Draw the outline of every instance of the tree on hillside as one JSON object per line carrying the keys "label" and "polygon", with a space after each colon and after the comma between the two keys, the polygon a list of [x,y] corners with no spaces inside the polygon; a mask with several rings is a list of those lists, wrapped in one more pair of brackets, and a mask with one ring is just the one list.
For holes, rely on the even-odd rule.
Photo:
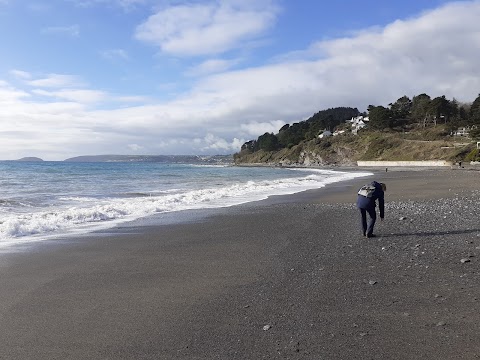
{"label": "tree on hillside", "polygon": [[480,94],[479,94],[472,104],[470,108],[469,119],[469,123],[471,124],[480,125]]}
{"label": "tree on hillside", "polygon": [[469,116],[469,109],[467,106],[463,105],[459,107],[458,116],[461,122],[468,122]]}
{"label": "tree on hillside", "polygon": [[469,135],[473,140],[480,141],[480,128],[476,128],[478,129],[471,129]]}
{"label": "tree on hillside", "polygon": [[451,120],[450,118],[451,122],[453,120],[457,121],[457,122],[461,120],[459,115],[460,113],[460,105],[459,101],[455,98],[454,98],[450,101],[449,108],[450,106]]}
{"label": "tree on hillside", "polygon": [[280,132],[281,132],[289,129],[290,125],[288,123],[281,127],[279,131]]}
{"label": "tree on hillside", "polygon": [[248,151],[252,152],[255,151],[256,145],[256,140],[251,140],[245,143],[241,146],[241,151]]}
{"label": "tree on hillside", "polygon": [[392,111],[389,109],[382,106],[376,106],[370,105],[368,109],[369,113],[369,127],[380,130],[390,128],[394,125],[393,124]]}
{"label": "tree on hillside", "polygon": [[305,121],[308,125],[308,129],[305,135],[305,139],[311,139],[316,137],[322,130],[327,129],[333,131],[334,128],[339,125],[345,123],[345,121],[359,115],[359,112],[357,108],[343,107],[339,107],[320,111],[316,113],[311,117]]}
{"label": "tree on hillside", "polygon": [[431,99],[429,95],[425,94],[419,94],[421,95],[414,96],[412,100],[412,105],[410,117],[415,122],[421,123],[425,126],[427,121],[430,119],[431,115],[429,114],[429,110]]}
{"label": "tree on hillside", "polygon": [[290,147],[299,143],[305,139],[305,134],[309,127],[307,123],[303,122],[298,122],[300,123],[295,123],[290,126],[284,125],[280,130],[277,136],[279,146],[284,147]]}
{"label": "tree on hillside", "polygon": [[333,127],[334,129],[339,123],[330,113],[328,116],[322,117],[320,121],[313,121],[309,123],[309,128],[306,134],[305,133],[305,138],[306,140],[310,140],[316,138],[322,131],[326,129],[327,130],[333,131]]}
{"label": "tree on hillside", "polygon": [[281,127],[277,136],[278,141],[281,147],[289,147],[289,144],[293,145],[294,137],[291,131],[289,131],[290,127],[290,125],[289,124],[285,124],[285,125]]}
{"label": "tree on hillside", "polygon": [[300,143],[301,141],[315,139],[324,128],[332,131],[337,126],[344,123],[347,120],[359,114],[358,108],[340,107],[338,108],[332,108],[325,110],[319,111],[309,118],[307,120],[295,123],[290,126],[287,124],[282,127],[277,135],[280,147],[291,147]]}
{"label": "tree on hillside", "polygon": [[279,146],[279,143],[277,138],[274,134],[270,133],[266,133],[263,135],[259,136],[259,137],[256,143],[256,149],[254,150],[258,150],[273,151],[278,150]]}
{"label": "tree on hillside", "polygon": [[429,114],[431,114],[433,120],[436,126],[438,120],[443,119],[444,123],[446,123],[450,117],[453,111],[452,106],[449,100],[447,100],[445,96],[440,96],[442,97],[437,97],[431,100],[428,109]]}
{"label": "tree on hillside", "polygon": [[392,112],[392,114],[395,118],[400,119],[406,118],[410,113],[412,106],[412,101],[406,96],[402,96],[404,97],[399,98],[396,102],[389,105]]}

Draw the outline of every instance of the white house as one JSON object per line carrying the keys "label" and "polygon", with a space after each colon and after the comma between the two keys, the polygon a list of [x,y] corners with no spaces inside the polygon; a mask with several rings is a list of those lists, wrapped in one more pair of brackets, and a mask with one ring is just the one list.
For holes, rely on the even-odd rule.
{"label": "white house", "polygon": [[359,116],[355,117],[352,117],[352,119],[345,121],[351,123],[352,129],[352,133],[356,135],[360,129],[364,128],[369,120],[369,118],[364,116]]}
{"label": "white house", "polygon": [[318,137],[320,138],[324,138],[327,137],[332,136],[332,132],[328,130],[324,130]]}
{"label": "white house", "polygon": [[469,128],[463,127],[464,128],[459,128],[455,131],[453,133],[454,136],[468,136],[469,132]]}

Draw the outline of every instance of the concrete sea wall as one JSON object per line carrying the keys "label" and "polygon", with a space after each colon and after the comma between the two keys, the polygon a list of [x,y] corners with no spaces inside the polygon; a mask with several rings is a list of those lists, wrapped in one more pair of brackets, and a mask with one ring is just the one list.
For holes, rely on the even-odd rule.
{"label": "concrete sea wall", "polygon": [[439,160],[431,160],[427,161],[358,161],[357,164],[358,166],[367,167],[448,167],[453,165],[453,162],[449,161]]}

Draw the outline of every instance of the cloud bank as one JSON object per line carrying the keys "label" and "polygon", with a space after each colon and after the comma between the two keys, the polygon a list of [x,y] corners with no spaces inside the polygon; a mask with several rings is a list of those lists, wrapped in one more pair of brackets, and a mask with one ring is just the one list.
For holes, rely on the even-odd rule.
{"label": "cloud bank", "polygon": [[[25,156],[40,156],[54,161],[77,155],[110,153],[123,154],[141,151],[146,154],[232,153],[238,151],[242,143],[266,132],[276,132],[283,124],[296,122],[311,116],[314,112],[331,107],[350,106],[365,110],[369,104],[386,105],[404,95],[411,97],[424,92],[432,96],[444,95],[463,101],[472,101],[480,91],[478,64],[480,53],[480,1],[452,3],[410,19],[396,21],[382,28],[364,29],[349,37],[315,42],[308,47],[289,54],[280,54],[263,66],[231,70],[231,64],[218,56],[262,37],[274,24],[280,10],[271,1],[255,2],[220,1],[216,2],[169,7],[158,10],[136,28],[135,37],[158,48],[161,53],[178,56],[206,56],[200,66],[184,70],[197,77],[191,89],[166,102],[159,102],[132,94],[130,98],[139,100],[136,106],[118,106],[123,100],[114,94],[88,86],[88,81],[75,74],[33,74],[23,69],[15,69],[0,82],[1,159],[13,159]],[[192,14],[204,14],[194,19]]]}
{"label": "cloud bank", "polygon": [[272,1],[259,0],[255,1],[249,0],[231,0],[206,3],[193,3],[168,7],[157,12],[137,28],[136,37],[140,40],[148,42],[158,46],[165,53],[182,56],[218,54],[244,45],[244,41],[252,40],[272,26],[275,21],[279,9]]}

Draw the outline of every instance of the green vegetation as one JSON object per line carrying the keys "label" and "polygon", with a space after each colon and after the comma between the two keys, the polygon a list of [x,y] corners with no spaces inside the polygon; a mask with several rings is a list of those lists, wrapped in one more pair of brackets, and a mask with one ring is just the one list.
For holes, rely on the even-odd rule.
{"label": "green vegetation", "polygon": [[468,161],[480,161],[480,150],[475,148],[467,155],[465,159]]}
{"label": "green vegetation", "polygon": [[[353,164],[358,160],[424,160],[479,161],[480,155],[472,141],[480,139],[480,94],[472,104],[459,103],[456,99],[449,100],[444,96],[432,98],[426,94],[420,94],[411,99],[406,96],[401,97],[387,107],[370,105],[367,113],[360,113],[357,108],[341,107],[319,111],[307,120],[285,125],[275,134],[266,132],[256,140],[251,140],[243,145],[240,152],[234,155],[236,163],[269,163],[292,164],[296,163],[321,165],[332,164]],[[352,134],[351,125],[345,121],[361,115],[370,117],[367,126],[359,131],[357,136]],[[319,135],[325,130],[336,131],[345,130],[341,135],[320,139]],[[459,127],[469,128],[469,137],[452,135]]]}

